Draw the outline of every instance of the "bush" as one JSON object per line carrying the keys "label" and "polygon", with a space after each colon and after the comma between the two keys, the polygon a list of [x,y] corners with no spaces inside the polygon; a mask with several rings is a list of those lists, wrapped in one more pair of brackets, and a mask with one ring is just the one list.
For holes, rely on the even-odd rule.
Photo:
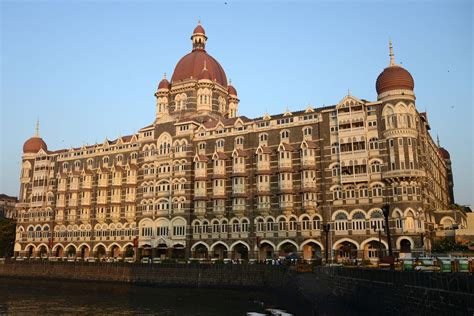
{"label": "bush", "polygon": [[9,219],[0,219],[0,257],[12,257],[13,253],[15,238],[15,233],[16,221]]}

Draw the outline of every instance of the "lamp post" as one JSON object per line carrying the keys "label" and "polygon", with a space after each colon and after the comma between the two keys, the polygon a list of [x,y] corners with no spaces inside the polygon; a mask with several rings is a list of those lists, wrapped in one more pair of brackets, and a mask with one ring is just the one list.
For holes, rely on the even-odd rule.
{"label": "lamp post", "polygon": [[325,234],[325,262],[327,265],[328,261],[328,255],[329,239],[328,237],[330,229],[330,224],[328,223],[324,224],[322,224],[322,228]]}
{"label": "lamp post", "polygon": [[385,226],[387,237],[388,248],[390,259],[390,269],[394,271],[394,260],[393,256],[391,239],[389,221],[390,209],[390,205],[385,203],[382,207],[382,211],[384,215],[385,221]]}

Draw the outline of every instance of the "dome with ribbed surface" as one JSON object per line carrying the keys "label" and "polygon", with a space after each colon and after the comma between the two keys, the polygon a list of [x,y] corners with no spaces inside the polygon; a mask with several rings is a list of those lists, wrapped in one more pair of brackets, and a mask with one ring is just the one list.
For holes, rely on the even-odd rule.
{"label": "dome with ribbed surface", "polygon": [[206,67],[209,74],[210,80],[214,81],[220,84],[225,87],[227,87],[227,80],[226,75],[223,69],[219,63],[211,56],[207,52],[203,50],[195,50],[190,53],[184,56],[177,64],[174,71],[173,75],[171,79],[171,85],[175,84],[180,81],[192,79],[197,80],[201,74],[201,73],[204,68],[204,64],[206,61]]}
{"label": "dome with ribbed surface", "polygon": [[230,95],[234,95],[237,96],[237,92],[234,86],[230,84],[228,86],[228,92]]}
{"label": "dome with ribbed surface", "polygon": [[409,72],[401,66],[397,65],[391,65],[383,70],[383,71],[378,77],[376,83],[376,89],[378,94],[388,91],[393,90],[398,90],[402,89],[407,90],[414,90],[414,82],[413,78]]}
{"label": "dome with ribbed surface", "polygon": [[170,88],[170,84],[168,80],[167,80],[165,76],[160,82],[158,86],[158,90],[161,89],[168,89]]}
{"label": "dome with ribbed surface", "polygon": [[29,139],[24,143],[23,148],[23,153],[36,153],[41,149],[47,151],[47,145],[42,138],[38,137],[39,136],[34,136]]}
{"label": "dome with ribbed surface", "polygon": [[441,156],[446,160],[450,159],[450,155],[448,151],[445,148],[441,147],[440,146],[439,151]]}

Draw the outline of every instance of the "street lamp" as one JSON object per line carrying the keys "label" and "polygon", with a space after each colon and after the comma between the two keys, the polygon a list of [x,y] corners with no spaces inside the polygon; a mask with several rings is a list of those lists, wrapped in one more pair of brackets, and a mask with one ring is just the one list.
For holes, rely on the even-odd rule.
{"label": "street lamp", "polygon": [[379,264],[382,260],[382,250],[381,235],[382,231],[385,227],[384,223],[383,225],[382,223],[381,227],[377,227],[377,224],[373,222],[371,227],[373,230],[378,232],[379,243],[378,244],[378,248]]}
{"label": "street lamp", "polygon": [[322,224],[322,228],[325,234],[325,262],[327,265],[328,261],[328,255],[329,239],[328,237],[330,229],[330,224],[328,223],[326,224]]}
{"label": "street lamp", "polygon": [[393,256],[391,239],[389,221],[390,209],[390,205],[385,203],[382,207],[382,211],[384,215],[385,221],[385,227],[387,236],[388,248],[390,260],[390,269],[394,271],[394,260]]}

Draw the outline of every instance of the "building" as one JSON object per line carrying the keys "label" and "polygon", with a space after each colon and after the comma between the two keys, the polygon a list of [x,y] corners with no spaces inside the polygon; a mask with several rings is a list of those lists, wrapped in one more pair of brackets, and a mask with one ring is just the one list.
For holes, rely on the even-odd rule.
{"label": "building", "polygon": [[[390,204],[390,226],[395,254],[421,253],[429,250],[438,225],[434,216],[434,211],[447,209],[450,203],[446,162],[432,138],[427,114],[417,111],[412,75],[396,62],[390,42],[390,63],[376,79],[377,101],[369,101],[347,94],[335,105],[317,108],[310,106],[299,111],[264,116],[252,119],[237,115],[239,100],[235,87],[229,83],[223,67],[206,51],[207,37],[200,23],[191,35],[192,51],[178,61],[170,81],[164,77],[159,83],[156,93],[156,116],[153,122],[135,134],[94,145],[51,151],[38,133],[24,143],[21,177],[20,200],[17,206],[19,217],[15,248],[16,254],[27,256],[122,256],[246,258],[264,259],[296,252],[307,259],[320,255],[327,243],[320,224],[329,223],[328,243],[332,258],[339,260],[358,258],[375,259],[379,248],[378,232],[383,229],[384,217],[380,206]],[[382,233],[382,248],[387,249],[387,240]]]}
{"label": "building", "polygon": [[0,194],[0,218],[3,218],[16,219],[16,210],[15,206],[18,201],[19,200],[15,197],[9,196],[4,194]]}

